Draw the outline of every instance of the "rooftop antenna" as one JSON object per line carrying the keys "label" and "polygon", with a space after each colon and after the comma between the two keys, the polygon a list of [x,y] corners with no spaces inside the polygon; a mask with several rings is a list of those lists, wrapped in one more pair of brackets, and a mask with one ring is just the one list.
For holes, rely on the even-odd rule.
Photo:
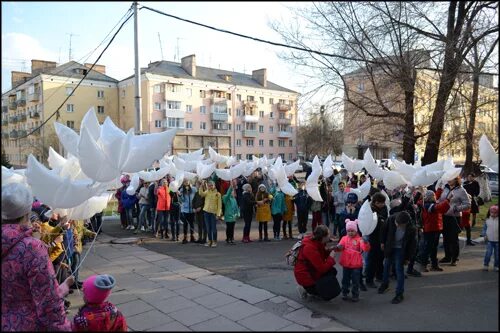
{"label": "rooftop antenna", "polygon": [[161,53],[161,60],[164,60],[163,52],[162,50],[162,46],[161,41],[160,34],[158,31],[158,36],[160,49]]}
{"label": "rooftop antenna", "polygon": [[174,56],[174,61],[176,61],[180,59],[179,54],[179,41],[180,39],[184,39],[185,38],[177,37],[176,40],[177,40],[176,47],[176,54]]}
{"label": "rooftop antenna", "polygon": [[72,59],[72,37],[75,36],[80,36],[72,33],[67,34],[69,33],[66,34],[70,36],[69,43],[69,61],[73,60]]}

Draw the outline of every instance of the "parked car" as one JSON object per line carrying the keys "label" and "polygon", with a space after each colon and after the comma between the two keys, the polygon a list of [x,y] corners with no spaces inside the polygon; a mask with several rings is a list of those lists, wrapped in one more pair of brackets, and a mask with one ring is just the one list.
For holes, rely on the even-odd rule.
{"label": "parked car", "polygon": [[486,171],[485,173],[488,179],[488,182],[492,195],[494,195],[498,196],[499,192],[498,174],[499,173]]}
{"label": "parked car", "polygon": [[[494,174],[494,170],[485,165],[480,165],[480,168],[481,172],[493,172]],[[463,168],[464,166],[464,164],[456,164],[455,167],[458,168]]]}

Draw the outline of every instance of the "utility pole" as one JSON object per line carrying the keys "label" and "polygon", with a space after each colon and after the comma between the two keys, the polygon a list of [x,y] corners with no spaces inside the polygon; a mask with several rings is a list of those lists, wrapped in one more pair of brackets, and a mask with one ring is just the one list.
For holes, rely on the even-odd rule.
{"label": "utility pole", "polygon": [[135,134],[140,134],[142,131],[142,123],[141,100],[141,90],[140,83],[141,85],[140,74],[139,59],[138,36],[138,12],[137,10],[138,2],[135,0],[133,4],[134,8],[134,42],[135,64],[135,108],[136,112],[135,123]]}
{"label": "utility pole", "polygon": [[161,41],[160,34],[158,31],[158,36],[160,49],[161,53],[161,60],[164,60],[163,52],[162,50],[162,46]]}

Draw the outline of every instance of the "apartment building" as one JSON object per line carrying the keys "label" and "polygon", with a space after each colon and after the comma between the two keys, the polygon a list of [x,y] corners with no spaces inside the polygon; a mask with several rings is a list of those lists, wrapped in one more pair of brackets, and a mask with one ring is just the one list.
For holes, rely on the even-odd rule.
{"label": "apartment building", "polygon": [[[375,117],[369,116],[363,111],[352,103],[345,101],[344,106],[344,128],[343,132],[344,142],[343,150],[349,157],[362,158],[365,151],[369,148],[375,159],[394,158],[402,158],[402,146],[404,131],[404,125],[402,117]],[[463,162],[465,158],[465,134],[469,118],[470,99],[473,84],[468,76],[461,76],[458,80],[448,102],[448,109],[446,113],[444,130],[440,147],[439,158],[443,159],[452,156],[456,162]],[[377,97],[369,76],[364,69],[359,69],[344,76],[347,84],[350,99],[370,112],[375,113],[384,113],[377,99],[382,100],[389,110],[402,114],[404,110],[404,93],[398,83],[386,76],[380,69],[375,76],[377,87]],[[489,75],[482,75],[480,81],[478,107],[474,137],[474,144],[476,148],[481,135],[486,133],[493,145],[498,145],[498,87],[493,87],[493,77]],[[427,69],[417,69],[417,75],[414,100],[414,110],[415,133],[420,134],[428,132],[435,105],[439,82],[438,72]],[[423,158],[427,136],[425,135],[417,139],[416,146],[416,160]],[[425,64],[420,67],[431,67]]]}
{"label": "apartment building", "polygon": [[[280,156],[287,161],[297,157],[297,105],[298,93],[268,81],[266,69],[254,70],[251,75],[225,70],[197,66],[195,54],[181,59],[180,63],[164,61],[150,63],[147,68],[141,69],[141,79],[142,133],[153,133],[172,128],[179,129],[173,144],[173,153],[190,151],[211,146],[222,154],[233,155],[240,159],[251,159],[252,155]],[[119,96],[120,127],[124,130],[135,126],[135,97],[134,76],[118,82]]]}
{"label": "apartment building", "polygon": [[[39,60],[31,60],[31,73],[13,71],[11,78],[12,88],[6,92],[2,94],[2,148],[8,157],[11,164],[17,167],[25,167],[27,162],[27,156],[32,153],[40,162],[47,163],[49,145],[64,154],[55,133],[53,122],[57,121],[79,132],[81,121],[84,115],[91,107],[95,108],[99,121],[103,122],[106,117],[110,116],[114,123],[118,123],[118,81],[105,74],[105,66],[97,65],[89,72],[91,64],[80,64],[73,61],[57,66],[55,62]],[[59,108],[61,104],[70,94],[86,73],[86,78],[60,109],[58,118],[52,117],[47,124],[26,138],[19,139],[39,126]]]}

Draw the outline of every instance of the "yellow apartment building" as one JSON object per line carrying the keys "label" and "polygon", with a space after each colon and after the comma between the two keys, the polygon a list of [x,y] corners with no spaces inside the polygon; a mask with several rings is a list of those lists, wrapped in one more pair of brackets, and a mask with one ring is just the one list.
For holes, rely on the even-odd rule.
{"label": "yellow apartment building", "polygon": [[48,151],[49,145],[64,154],[55,133],[53,122],[57,117],[53,117],[42,128],[25,138],[19,139],[40,125],[57,110],[83,77],[87,73],[86,78],[70,98],[61,107],[57,121],[79,132],[81,120],[90,107],[94,107],[98,118],[101,124],[108,115],[115,124],[119,124],[117,80],[105,75],[105,66],[96,65],[92,71],[88,72],[91,64],[80,64],[73,61],[57,66],[55,62],[39,60],[31,60],[31,73],[23,72],[12,72],[12,88],[6,92],[2,94],[2,149],[6,154],[11,164],[17,167],[25,167],[28,154],[34,154],[40,162],[47,164]]}
{"label": "yellow apartment building", "polygon": [[[365,151],[369,147],[375,159],[402,158],[402,148],[404,124],[402,118],[381,118],[369,116],[358,107],[348,102],[344,99],[344,125],[343,134],[344,142],[343,151],[349,156],[362,159]],[[465,161],[465,139],[464,135],[469,121],[469,111],[472,88],[472,83],[469,78],[462,76],[457,84],[449,99],[439,156],[440,160],[452,155],[455,162],[459,163]],[[493,77],[489,75],[482,75],[480,79],[478,109],[474,137],[475,152],[478,154],[477,144],[481,135],[486,134],[494,146],[498,147],[498,87],[493,87]],[[418,69],[415,91],[414,104],[415,134],[427,133],[429,126],[434,108],[439,83],[437,73],[431,70]],[[352,100],[372,113],[383,113],[374,91],[373,86],[364,70],[360,69],[344,76],[351,101]],[[381,72],[376,77],[379,97],[391,112],[404,113],[404,93],[398,84],[393,80],[389,79]],[[421,159],[424,153],[427,136],[423,136],[416,141],[416,160]]]}
{"label": "yellow apartment building", "polygon": [[[285,160],[295,159],[297,155],[297,105],[298,93],[268,81],[266,69],[255,70],[250,74],[197,66],[195,54],[182,58],[180,63],[167,61],[158,61],[149,64],[147,68],[141,69],[142,133],[153,133],[172,128],[178,129],[173,145],[173,153],[188,152],[211,146],[222,154],[235,156],[239,159],[251,159],[252,155],[280,156]],[[118,82],[119,98],[119,126],[124,130],[135,126],[135,109],[134,98],[135,94],[134,75]]]}

